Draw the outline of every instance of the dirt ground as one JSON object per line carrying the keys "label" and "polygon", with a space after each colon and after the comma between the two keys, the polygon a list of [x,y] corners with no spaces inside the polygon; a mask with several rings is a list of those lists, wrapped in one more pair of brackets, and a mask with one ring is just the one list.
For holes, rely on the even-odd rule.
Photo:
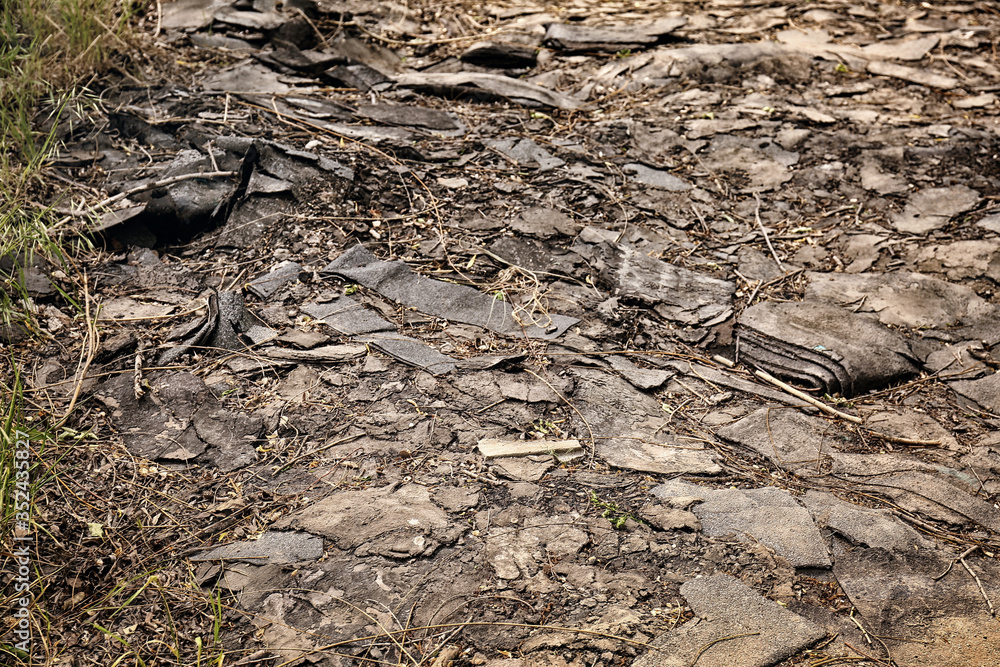
{"label": "dirt ground", "polygon": [[[5,344],[30,372],[24,379],[39,419],[73,410],[73,446],[64,446],[37,508],[37,555],[48,642],[36,645],[36,664],[433,665],[520,667],[881,665],[975,667],[1000,663],[1000,435],[998,283],[1000,279],[1000,13],[992,3],[815,1],[389,3],[363,0],[163,0],[143,19],[151,67],[142,81],[124,66],[91,100],[57,118],[64,147],[47,172],[67,190],[51,193],[70,225],[86,226],[95,248],[79,261],[88,288],[75,317],[64,268],[21,266],[45,330],[31,338],[15,325],[2,330]],[[81,201],[97,208],[99,219],[80,214]]]}

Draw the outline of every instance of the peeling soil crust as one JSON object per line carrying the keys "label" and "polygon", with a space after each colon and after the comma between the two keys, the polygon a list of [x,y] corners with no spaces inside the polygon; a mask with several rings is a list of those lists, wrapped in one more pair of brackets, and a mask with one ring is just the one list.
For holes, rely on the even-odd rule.
{"label": "peeling soil crust", "polygon": [[197,664],[195,641],[230,664],[576,666],[889,664],[979,667],[999,661],[1000,383],[993,349],[1000,341],[1000,187],[996,48],[1000,16],[989,3],[765,2],[498,4],[178,0],[147,16],[151,50],[174,60],[151,84],[109,80],[97,106],[68,110],[58,121],[64,148],[48,169],[74,192],[105,197],[96,220],[66,208],[99,248],[77,268],[87,274],[86,330],[59,291],[73,288],[66,274],[41,265],[19,267],[46,330],[30,339],[17,324],[2,329],[41,419],[63,413],[79,387],[74,446],[64,448],[38,503],[39,603],[53,623],[47,664],[106,664],[140,655],[149,664]]}

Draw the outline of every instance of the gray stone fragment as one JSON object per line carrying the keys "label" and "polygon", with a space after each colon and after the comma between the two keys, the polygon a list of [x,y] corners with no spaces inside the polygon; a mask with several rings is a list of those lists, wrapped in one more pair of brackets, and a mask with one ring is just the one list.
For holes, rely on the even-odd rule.
{"label": "gray stone fragment", "polygon": [[578,51],[615,53],[625,50],[632,50],[655,44],[661,36],[670,33],[686,24],[687,19],[683,17],[669,17],[647,24],[610,26],[604,27],[576,24],[552,23],[548,25],[543,42],[550,47],[567,51]]}
{"label": "gray stone fragment", "polygon": [[[644,439],[654,441],[654,430],[662,424],[663,414],[659,401],[635,388],[617,375],[596,369],[578,367],[571,370],[575,380],[573,398],[578,408],[595,433],[606,437],[635,436],[639,433],[645,433]],[[651,421],[654,417],[661,420],[654,425]]]}
{"label": "gray stone fragment", "polygon": [[852,544],[898,551],[912,551],[914,547],[928,548],[932,545],[913,529],[900,520],[888,510],[879,510],[862,507],[845,502],[830,493],[810,490],[801,500],[817,522],[849,540]]}
{"label": "gray stone fragment", "polygon": [[221,408],[206,406],[196,411],[192,417],[192,423],[199,438],[211,447],[204,456],[211,460],[225,473],[251,465],[255,458],[255,442],[264,427],[260,419],[241,412],[234,412]]}
{"label": "gray stone fragment", "polygon": [[769,60],[788,59],[795,51],[772,41],[759,41],[751,43],[725,44],[700,44],[676,48],[660,48],[653,52],[653,57],[644,65],[634,71],[633,76],[636,81],[644,84],[692,73],[701,72],[717,67],[753,67],[756,63]]}
{"label": "gray stone fragment", "polygon": [[1000,241],[993,239],[968,239],[940,245],[921,245],[913,258],[916,267],[922,271],[942,273],[951,281],[984,276],[1000,283]]}
{"label": "gray stone fragment", "polygon": [[[547,238],[559,235],[574,236],[579,230],[580,225],[564,213],[556,209],[540,206],[536,206],[524,210],[509,222],[509,227],[521,233],[541,238]],[[551,248],[547,248],[547,252],[552,253]],[[550,260],[547,266],[552,266]]]}
{"label": "gray stone fragment", "polygon": [[580,100],[526,81],[496,74],[472,72],[441,73],[409,72],[396,77],[396,86],[426,91],[436,94],[447,94],[453,96],[457,92],[464,92],[479,99],[503,99],[531,107],[552,107],[562,109],[574,109],[580,106]]}
{"label": "gray stone fragment", "polygon": [[1000,213],[992,213],[981,218],[975,225],[992,233],[1000,233]]}
{"label": "gray stone fragment", "polygon": [[300,405],[305,401],[310,391],[318,387],[321,381],[319,373],[311,366],[303,364],[295,367],[281,382],[276,389],[277,395],[291,404]]}
{"label": "gray stone fragment", "polygon": [[704,158],[704,164],[709,169],[728,173],[737,172],[747,178],[747,186],[743,191],[758,191],[772,189],[790,180],[793,174],[790,168],[799,161],[798,153],[786,151],[766,137],[756,138],[749,138],[732,135],[720,135],[713,138]]}
{"label": "gray stone fragment", "polygon": [[899,231],[914,234],[924,234],[943,227],[955,216],[974,207],[981,199],[979,192],[964,186],[954,186],[947,188],[930,188],[914,193],[902,212],[891,217],[890,223]]}
{"label": "gray stone fragment", "polygon": [[703,498],[703,502],[694,506],[692,511],[701,520],[704,534],[710,537],[734,534],[742,540],[752,539],[769,547],[796,567],[813,567],[828,568],[831,564],[825,543],[807,511],[786,491],[771,487],[748,490],[732,489],[710,489],[678,480],[672,480],[651,489],[653,495],[670,503],[670,498]]}
{"label": "gray stone fragment", "polygon": [[997,101],[997,96],[993,93],[985,93],[957,100],[951,103],[956,109],[972,109],[993,106]]}
{"label": "gray stone fragment", "polygon": [[639,512],[642,518],[660,530],[669,531],[687,528],[697,531],[701,529],[701,524],[696,515],[691,512],[656,504],[644,508]]}
{"label": "gray stone fragment", "polygon": [[655,169],[639,163],[628,163],[622,168],[625,173],[632,175],[632,180],[640,184],[675,192],[680,192],[690,190],[692,186],[687,182],[665,170]]}
{"label": "gray stone fragment", "polygon": [[903,472],[898,474],[890,473],[876,476],[869,474],[856,476],[851,481],[855,483],[855,490],[885,495],[904,508],[924,513],[944,521],[959,524],[969,520],[995,533],[1000,533],[1000,518],[994,505],[971,494],[967,488],[962,488],[935,475],[919,472]]}
{"label": "gray stone fragment", "polygon": [[135,396],[133,378],[127,374],[116,375],[98,387],[96,397],[106,408],[125,445],[133,455],[149,460],[166,459],[187,461],[199,456],[206,448],[191,425],[191,417],[198,405],[217,406],[217,403],[201,379],[187,372],[181,372],[149,377],[153,389],[138,400]]}
{"label": "gray stone fragment", "polygon": [[909,61],[918,61],[924,58],[930,50],[937,46],[941,39],[941,34],[932,34],[926,36],[901,40],[881,41],[862,47],[862,51],[868,56],[875,58],[884,58]]}
{"label": "gray stone fragment", "polygon": [[467,488],[451,486],[439,486],[432,491],[432,497],[434,501],[444,509],[451,512],[462,512],[474,508],[479,503],[480,495],[478,488]]}
{"label": "gray stone fragment", "polygon": [[901,438],[910,440],[939,443],[935,446],[954,451],[964,450],[958,443],[953,433],[932,417],[922,410],[902,407],[896,407],[895,409],[871,413],[866,418],[866,427],[874,433],[883,434],[891,438]]}
{"label": "gray stone fragment", "polygon": [[498,474],[511,480],[531,482],[539,481],[554,465],[554,461],[551,456],[544,456],[527,458],[517,457],[504,457],[493,460],[494,469]]}
{"label": "gray stone fragment", "polygon": [[243,608],[253,608],[265,597],[270,593],[286,586],[292,575],[285,568],[278,564],[256,565],[244,563],[233,563],[226,568],[220,582],[220,586],[225,589],[239,594],[239,600]]}
{"label": "gray stone fragment", "polygon": [[498,300],[471,287],[435,280],[412,272],[406,264],[400,261],[380,261],[360,244],[348,250],[326,267],[323,273],[333,273],[362,284],[399,303],[416,308],[427,314],[462,323],[480,326],[500,334],[520,338],[524,337],[550,339],[557,337],[579,319],[553,314],[547,327],[532,323],[521,323],[515,317],[513,309],[507,302]]}
{"label": "gray stone fragment", "polygon": [[549,517],[537,516],[524,519],[519,525],[492,527],[486,539],[485,557],[499,578],[508,580],[517,579],[522,575],[530,577],[539,571],[541,564],[535,555],[539,551],[556,560],[569,560],[578,553],[590,540],[584,524],[576,525],[580,520],[577,515],[557,515]]}
{"label": "gray stone fragment", "polygon": [[922,513],[957,525],[970,520],[996,533],[1000,533],[1000,518],[992,504],[974,495],[982,484],[976,476],[943,466],[926,463],[918,459],[898,454],[847,454],[838,452],[832,455],[834,461],[832,471],[838,486],[848,482],[854,485],[854,490],[885,496],[904,509]]}
{"label": "gray stone fragment", "polygon": [[240,10],[229,7],[216,11],[215,20],[228,24],[252,30],[269,32],[277,29],[283,25],[288,18],[276,12]]}
{"label": "gray stone fragment", "polygon": [[871,74],[896,78],[932,88],[947,90],[958,87],[961,83],[959,79],[934,73],[924,68],[913,68],[882,61],[873,61],[868,63],[867,70]]}
{"label": "gray stone fragment", "polygon": [[[852,549],[837,545],[835,549],[836,564],[833,569],[838,582],[854,605],[870,625],[870,630],[876,634],[927,639],[925,625],[933,619],[944,617],[987,617],[985,601],[976,584],[961,565],[955,564],[949,571],[950,560],[957,556],[946,552],[911,551],[895,552],[879,548]],[[974,568],[989,593],[995,598],[997,587],[1000,582],[1000,569],[989,559],[970,558],[966,560]],[[977,639],[982,640],[990,632],[980,626]],[[946,664],[973,664],[963,662],[953,663]],[[990,621],[995,628],[995,619]],[[947,570],[947,575],[940,577]]]}
{"label": "gray stone fragment", "polygon": [[605,460],[611,467],[665,475],[674,474],[720,474],[722,470],[715,452],[694,441],[668,437],[669,441],[662,443],[649,441],[650,434],[640,434],[635,437],[626,437],[602,439],[597,442],[597,454]]}
{"label": "gray stone fragment", "polygon": [[546,383],[531,374],[503,374],[496,380],[502,396],[509,399],[531,403],[538,402],[550,402],[557,403],[561,402],[560,394],[565,397],[572,387],[572,383],[563,378],[554,377]]}
{"label": "gray stone fragment", "polygon": [[794,409],[765,407],[758,410],[740,420],[717,431],[719,437],[738,443],[755,451],[785,470],[814,475],[821,473],[824,456],[830,449],[830,423],[823,418],[806,415]]}
{"label": "gray stone fragment", "polygon": [[256,540],[246,540],[217,547],[191,558],[195,562],[216,560],[239,561],[257,565],[294,563],[315,560],[323,556],[323,543],[322,538],[300,532],[289,532],[267,531]]}
{"label": "gray stone fragment", "polygon": [[366,104],[358,106],[357,111],[358,115],[380,123],[398,125],[425,127],[432,130],[445,131],[457,130],[461,127],[457,120],[452,114],[432,108],[410,105],[386,104]]}
{"label": "gray stone fragment", "polygon": [[740,275],[751,281],[767,282],[781,277],[785,274],[778,266],[772,257],[756,249],[746,245],[741,245],[737,253],[738,270]]}
{"label": "gray stone fragment", "polygon": [[165,30],[182,29],[198,29],[207,27],[212,23],[217,11],[228,7],[231,3],[226,0],[176,0],[175,2],[165,3],[162,9],[162,15],[160,19],[160,27]]}
{"label": "gray stone fragment", "polygon": [[563,160],[557,158],[530,139],[525,138],[520,140],[511,139],[491,140],[486,143],[521,166],[536,166],[541,173],[566,164]]}
{"label": "gray stone fragment", "polygon": [[452,526],[446,512],[431,502],[429,491],[424,487],[411,484],[397,489],[392,486],[358,491],[344,491],[327,497],[278,521],[275,525],[275,529],[296,528],[324,536],[338,549],[353,551],[360,557],[376,554],[392,558],[405,558],[431,555],[442,543],[452,543],[462,531],[462,526]]}
{"label": "gray stone fragment", "polygon": [[268,273],[257,277],[247,285],[247,289],[260,298],[267,299],[287,283],[300,279],[307,274],[298,263],[290,261],[284,261],[274,266]]}
{"label": "gray stone fragment", "polygon": [[483,67],[489,67],[507,69],[529,68],[535,66],[537,58],[536,48],[524,45],[505,42],[481,41],[473,44],[466,49],[460,57],[462,61]]}
{"label": "gray stone fragment", "polygon": [[[532,239],[524,239],[513,236],[503,235],[490,245],[489,250],[505,262],[531,271],[544,272],[549,272],[552,268],[553,259],[551,251],[539,241]],[[528,233],[534,231],[529,228]]]}
{"label": "gray stone fragment", "polygon": [[765,598],[729,574],[718,574],[685,582],[680,590],[697,617],[677,629],[660,636],[652,643],[661,650],[649,652],[633,663],[635,667],[689,667],[695,663],[699,667],[768,667],[791,657],[822,639],[827,634],[823,628]]}
{"label": "gray stone fragment", "polygon": [[875,160],[869,158],[863,161],[859,171],[860,173],[862,187],[867,190],[876,192],[881,195],[900,193],[905,192],[908,188],[907,182],[897,175],[883,172]]}
{"label": "gray stone fragment", "polygon": [[276,72],[263,65],[249,61],[245,61],[229,68],[218,71],[205,79],[202,83],[204,90],[219,93],[248,94],[269,94],[282,95],[292,92],[293,88],[279,79],[283,78]]}
{"label": "gray stone fragment", "polygon": [[950,389],[974,402],[984,409],[995,414],[1000,412],[1000,373],[993,373],[984,377],[973,380],[962,380],[949,383]]}
{"label": "gray stone fragment", "polygon": [[329,337],[318,332],[309,331],[305,331],[298,329],[294,329],[283,334],[276,339],[277,342],[285,343],[300,349],[311,349],[329,341]]}
{"label": "gray stone fragment", "polygon": [[434,375],[440,375],[450,372],[456,368],[454,360],[421,341],[401,334],[389,333],[375,333],[358,336],[354,339],[360,342],[373,344],[387,354],[396,359],[425,370]]}
{"label": "gray stone fragment", "polygon": [[397,333],[395,325],[385,320],[356,300],[346,296],[341,296],[330,302],[303,305],[301,311],[323,322],[342,334],[354,336],[354,340],[363,343],[370,343],[392,357],[408,364],[421,368],[435,375],[447,373],[455,369],[454,360],[419,340]]}
{"label": "gray stone fragment", "polygon": [[611,354],[607,358],[609,365],[618,372],[632,385],[641,390],[651,390],[660,387],[668,380],[677,374],[673,371],[640,368],[620,354]]}
{"label": "gray stone fragment", "polygon": [[970,321],[996,310],[967,286],[947,282],[934,277],[918,273],[900,272],[854,274],[810,272],[806,274],[809,281],[805,297],[819,299],[860,312],[875,312],[882,324],[914,328],[943,328]]}

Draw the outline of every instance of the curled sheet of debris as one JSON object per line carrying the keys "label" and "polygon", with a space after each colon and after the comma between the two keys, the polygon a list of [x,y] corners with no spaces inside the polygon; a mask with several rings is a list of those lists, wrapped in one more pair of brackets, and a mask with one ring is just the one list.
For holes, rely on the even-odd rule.
{"label": "curled sheet of debris", "polygon": [[905,338],[888,328],[844,309],[819,303],[764,303],[747,308],[739,318],[738,340],[741,357],[750,364],[780,377],[793,379],[809,388],[831,394],[839,393],[850,396],[906,379],[917,373],[912,353]]}

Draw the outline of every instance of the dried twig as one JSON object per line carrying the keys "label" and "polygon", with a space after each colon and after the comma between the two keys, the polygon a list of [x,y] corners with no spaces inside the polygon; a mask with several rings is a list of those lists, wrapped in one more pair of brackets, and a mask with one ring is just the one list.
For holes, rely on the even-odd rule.
{"label": "dried twig", "polygon": [[704,645],[699,651],[689,666],[692,667],[696,664],[702,655],[710,648],[716,644],[738,638],[761,635],[761,632],[752,632],[750,633],[746,633],[726,636],[718,638]]}
{"label": "dried twig", "polygon": [[961,563],[964,568],[976,582],[981,594],[985,600],[991,616],[996,617],[996,611],[984,588],[980,579],[971,569],[964,559],[975,551],[980,548],[980,545],[973,545],[961,554],[951,562],[946,570],[940,575],[934,578],[935,581],[939,580],[945,576],[952,568],[956,562]]}
{"label": "dried twig", "polygon": [[943,443],[939,440],[923,440],[899,437],[886,434],[876,430],[868,429],[869,432],[875,436],[896,444],[915,446],[941,446]]}
{"label": "dried twig", "polygon": [[887,660],[870,655],[846,642],[845,641],[845,646],[854,651],[863,657],[864,659],[873,661],[879,664],[886,665],[893,665],[891,658]]}
{"label": "dried twig", "polygon": [[977,575],[973,572],[964,559],[960,559],[960,562],[966,570],[974,579],[987,605],[991,616],[996,617],[996,611],[991,601],[987,595],[981,581]]}
{"label": "dried twig", "polygon": [[92,299],[88,285],[87,276],[84,272],[83,279],[84,303],[84,315],[87,325],[87,333],[81,351],[81,358],[78,364],[74,388],[69,405],[63,415],[55,424],[56,429],[65,424],[75,407],[80,394],[89,369],[96,355],[100,340],[97,328],[97,315],[99,311],[99,304],[95,307],[93,316],[91,316]]}
{"label": "dried twig", "polygon": [[773,246],[768,234],[759,215],[761,206],[761,200],[758,193],[756,191],[754,195],[756,202],[756,206],[754,214],[755,220],[763,235],[765,241],[779,269],[784,273],[785,269]]}
{"label": "dried twig", "polygon": [[138,401],[145,395],[146,391],[143,382],[143,377],[142,366],[144,361],[142,355],[145,345],[145,340],[140,340],[135,355],[133,377],[133,388],[135,399]]}
{"label": "dried twig", "polygon": [[804,401],[826,413],[853,423],[862,424],[863,420],[861,418],[841,412],[829,406],[801,391],[781,381],[764,371],[758,370],[753,372],[757,377],[766,381],[774,385],[788,393]]}

